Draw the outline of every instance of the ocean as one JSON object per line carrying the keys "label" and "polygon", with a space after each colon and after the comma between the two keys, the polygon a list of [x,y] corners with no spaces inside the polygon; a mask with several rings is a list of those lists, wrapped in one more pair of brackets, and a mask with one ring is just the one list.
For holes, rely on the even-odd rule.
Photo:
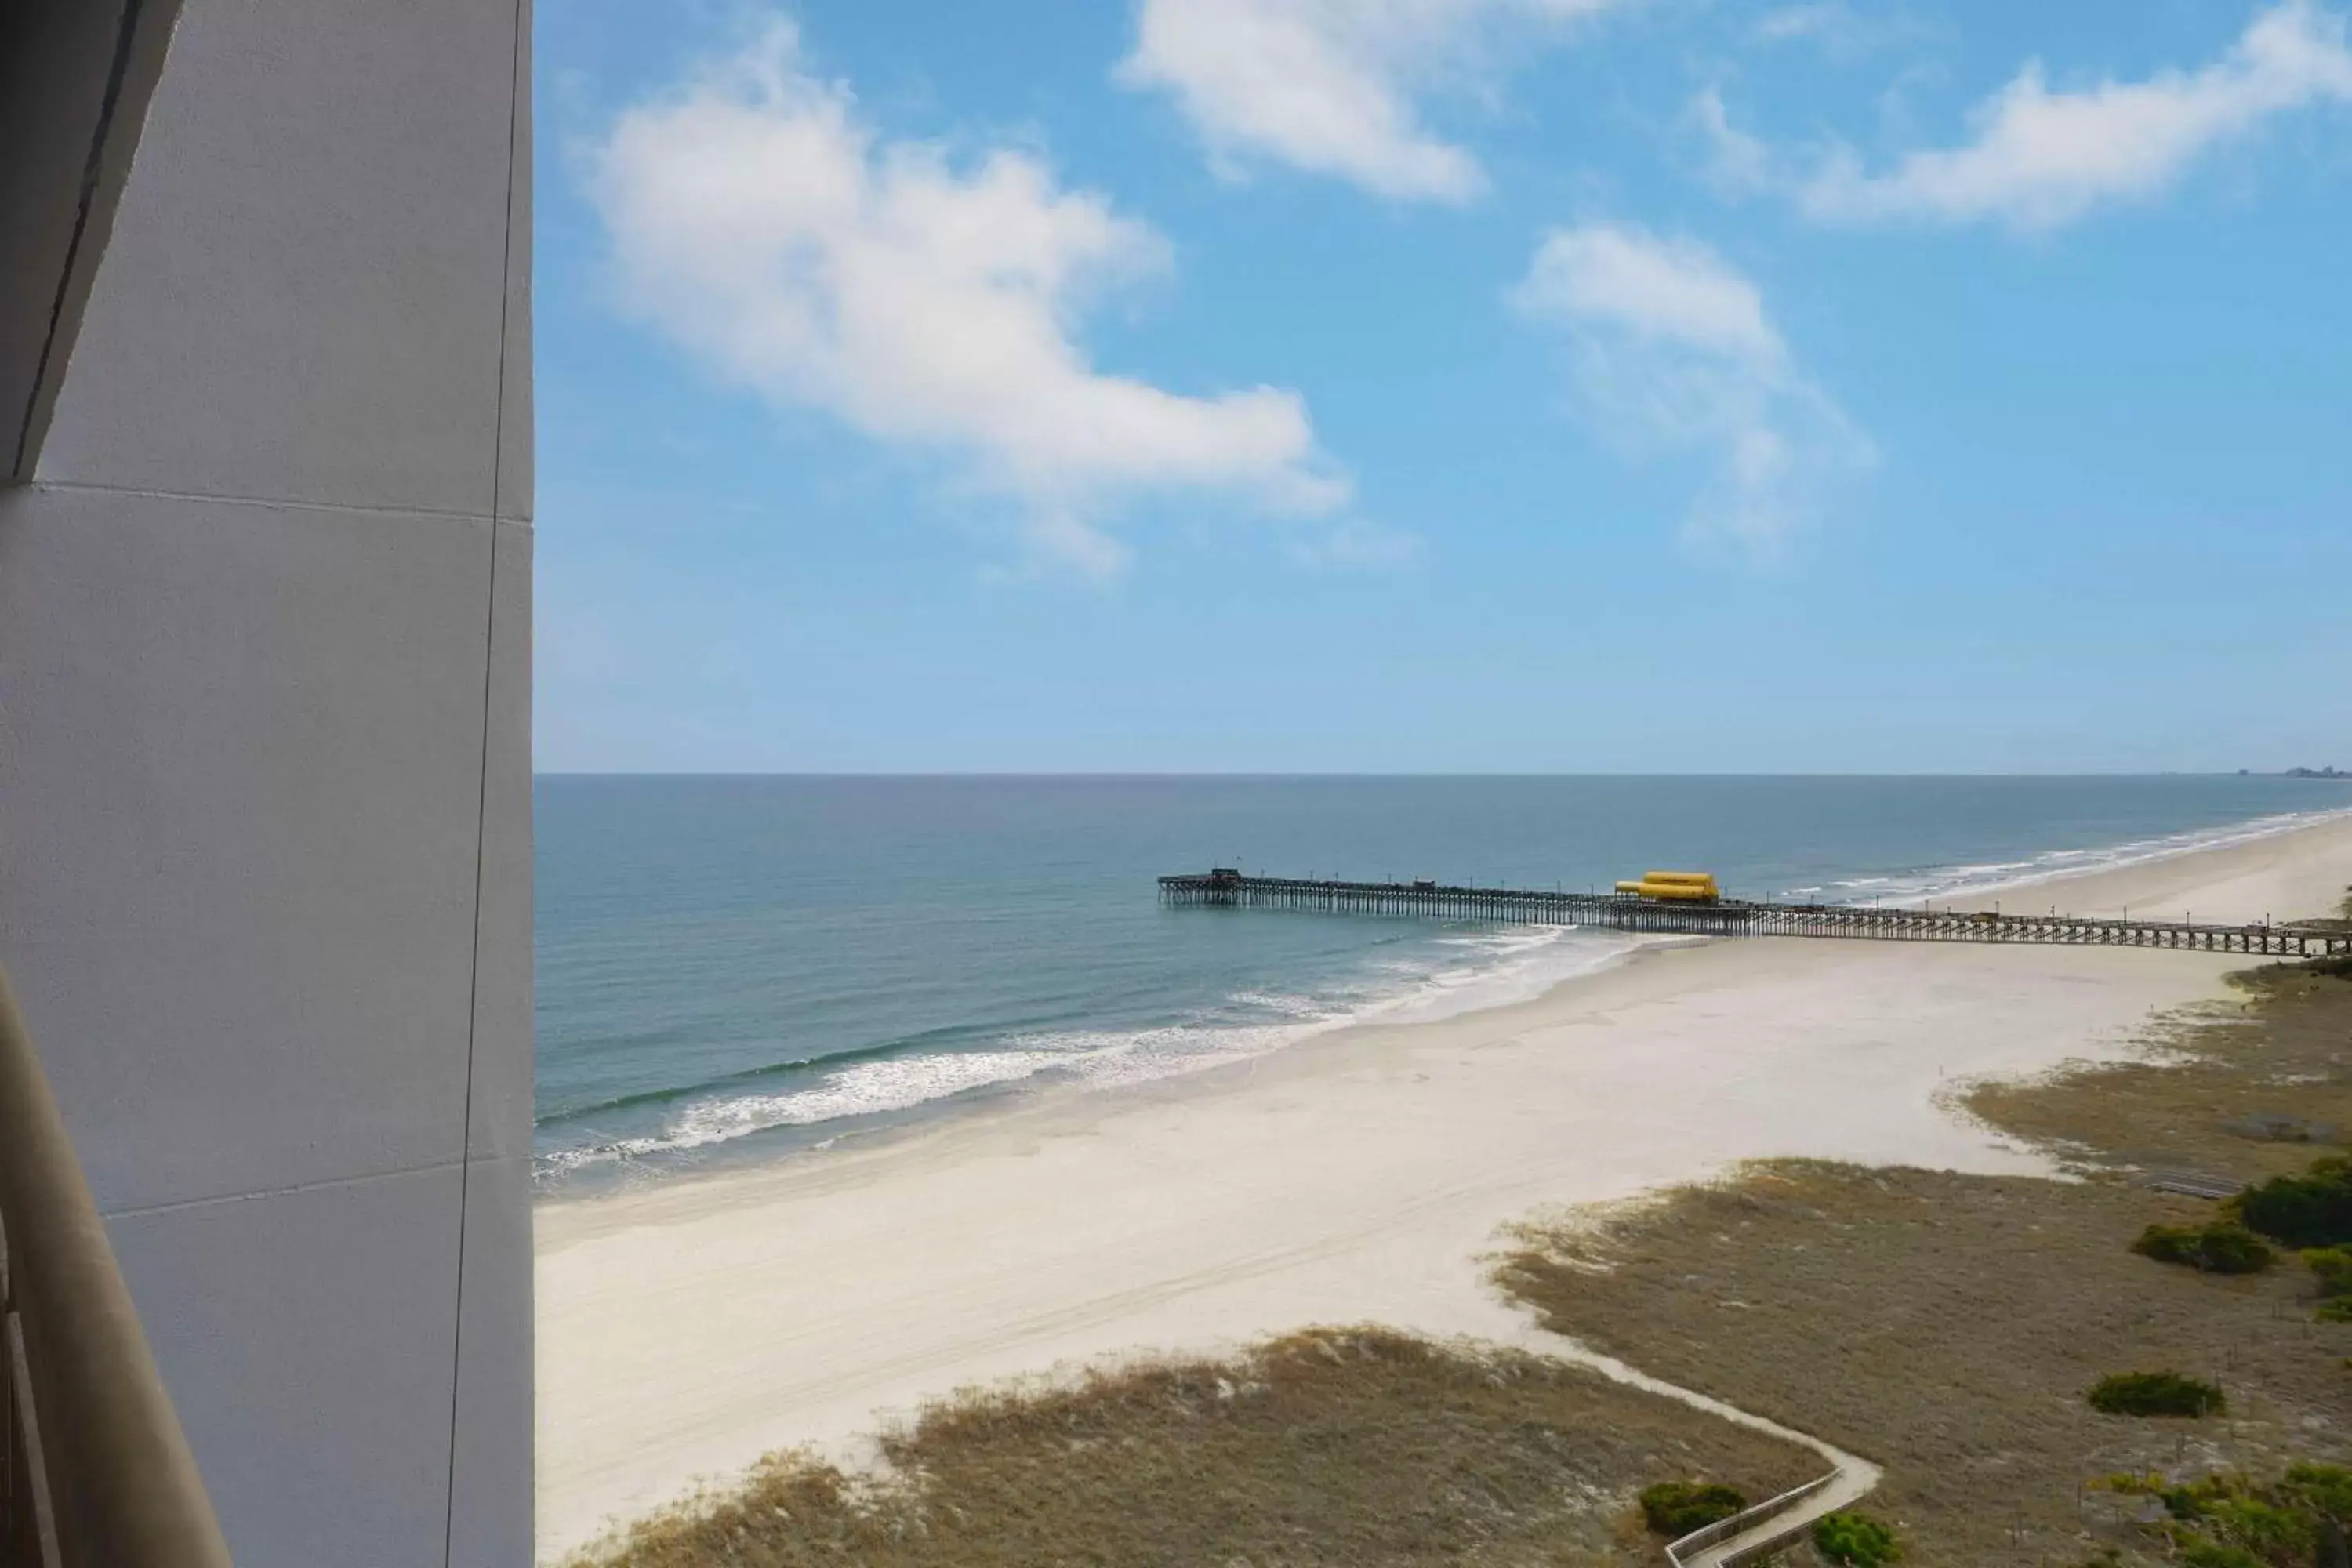
{"label": "ocean", "polygon": [[2225,842],[2352,807],[2352,784],[2255,776],[2043,777],[562,777],[537,781],[537,1173],[541,1193],[560,1195],[822,1148],[1055,1084],[1129,1085],[1261,1054],[1354,1020],[1428,1018],[1522,998],[1607,963],[1643,939],[1612,933],[1159,906],[1153,878],[1222,864],[1256,872],[1587,888],[1659,867],[1713,870],[1734,895],[1895,901],[1981,890]]}

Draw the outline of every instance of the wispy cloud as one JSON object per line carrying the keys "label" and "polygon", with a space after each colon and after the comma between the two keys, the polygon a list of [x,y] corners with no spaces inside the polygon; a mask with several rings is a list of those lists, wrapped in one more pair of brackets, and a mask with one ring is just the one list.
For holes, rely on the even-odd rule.
{"label": "wispy cloud", "polygon": [[1632,452],[1705,452],[1714,468],[1686,522],[1686,537],[1700,548],[1725,549],[1756,562],[1774,560],[1820,512],[1831,491],[1874,465],[1872,444],[1830,398],[1798,370],[1754,283],[1694,240],[1661,237],[1633,225],[1597,222],[1550,232],[1509,298],[1524,317],[1563,333],[1570,348],[1576,410],[1586,422]]}
{"label": "wispy cloud", "polygon": [[1485,190],[1485,174],[1470,152],[1436,135],[1423,121],[1421,99],[1448,80],[1481,80],[1496,62],[1497,40],[1611,8],[1625,0],[1143,0],[1136,46],[1118,73],[1126,85],[1171,92],[1225,173],[1236,174],[1256,160],[1344,179],[1391,199],[1462,203]]}
{"label": "wispy cloud", "polygon": [[1381,571],[1404,567],[1420,557],[1422,540],[1412,533],[1380,526],[1358,518],[1348,518],[1324,531],[1320,536],[1298,541],[1292,548],[1293,558],[1303,565],[1324,571]]}
{"label": "wispy cloud", "polygon": [[1707,173],[1717,186],[1732,194],[1747,194],[1770,188],[1779,178],[1773,150],[1760,139],[1733,125],[1719,86],[1710,86],[1701,90],[1691,102],[1688,118],[1708,147],[1710,162]]}
{"label": "wispy cloud", "polygon": [[1767,10],[1750,26],[1748,35],[1754,42],[1766,45],[1810,45],[1836,59],[1854,60],[1904,40],[1918,38],[1929,26],[1911,6],[1897,0],[1875,0],[1864,8],[1849,0],[1802,0]]}
{"label": "wispy cloud", "polygon": [[1770,42],[1841,37],[1859,25],[1859,17],[1843,0],[1808,0],[1804,3],[1778,6],[1759,18],[1752,28],[1753,36],[1762,41]]}
{"label": "wispy cloud", "polygon": [[593,153],[593,192],[610,235],[626,304],[703,363],[781,405],[819,410],[878,441],[943,456],[965,479],[1015,500],[1034,553],[1097,575],[1118,570],[1128,552],[1104,526],[1123,504],[1144,493],[1209,489],[1279,513],[1329,515],[1346,502],[1347,479],[1318,447],[1304,401],[1294,392],[1265,386],[1196,397],[1094,368],[1076,333],[1086,306],[1105,291],[1169,265],[1165,241],[1092,192],[1065,190],[1034,153],[1001,147],[961,162],[932,144],[884,139],[861,121],[851,92],[804,70],[795,30],[779,20],[740,53],[709,66],[673,93],[625,112]]}
{"label": "wispy cloud", "polygon": [[1717,172],[1738,184],[1785,189],[1807,216],[1831,223],[1921,222],[1951,225],[1990,222],[2021,231],[2046,231],[2078,220],[2105,206],[2158,196],[2177,183],[2200,158],[2278,117],[2325,103],[2352,103],[2352,51],[2347,48],[2345,18],[2308,0],[2285,0],[2257,15],[2222,56],[2194,70],[2168,69],[2138,82],[2103,81],[2076,89],[2052,89],[2039,61],[2029,61],[2008,85],[1972,111],[1970,138],[1953,147],[1914,151],[1875,172],[1850,149],[1838,147],[1810,165],[1769,158],[1759,142],[1731,126],[1718,98],[1702,97],[1694,112],[1716,150]]}

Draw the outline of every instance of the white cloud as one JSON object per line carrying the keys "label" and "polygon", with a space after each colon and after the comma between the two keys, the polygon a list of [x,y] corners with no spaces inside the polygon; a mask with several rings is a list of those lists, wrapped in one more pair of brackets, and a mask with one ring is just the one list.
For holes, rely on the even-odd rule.
{"label": "white cloud", "polygon": [[1767,13],[1754,25],[1753,35],[1767,43],[1836,36],[1858,25],[1853,10],[1841,0],[1810,0],[1806,3],[1781,6]]}
{"label": "white cloud", "polygon": [[1258,158],[1345,180],[1395,199],[1465,202],[1485,189],[1485,174],[1470,153],[1436,136],[1423,124],[1417,98],[1451,79],[1477,78],[1492,61],[1498,29],[1556,22],[1608,9],[1623,0],[1143,0],[1136,48],[1118,68],[1121,82],[1170,92],[1228,174]]}
{"label": "white cloud", "polygon": [[1117,571],[1126,551],[1101,525],[1122,502],[1151,491],[1213,489],[1276,511],[1324,515],[1344,504],[1348,484],[1318,448],[1298,395],[1269,386],[1195,397],[1095,369],[1074,334],[1084,306],[1100,291],[1168,265],[1164,241],[1091,192],[1063,190],[1034,155],[1001,147],[962,164],[930,144],[882,140],[860,121],[850,92],[803,71],[793,29],[778,23],[745,51],[706,70],[673,95],[625,112],[593,154],[593,190],[613,243],[628,305],[703,362],[781,405],[821,410],[880,441],[945,455],[963,478],[1018,502],[1034,551],[1094,574]]}
{"label": "white cloud", "polygon": [[[1795,186],[1801,207],[1812,216],[1832,221],[1912,219],[1948,223],[1994,221],[2022,230],[2048,229],[2074,220],[2103,205],[2152,196],[2172,184],[2200,155],[2278,115],[2326,101],[2352,102],[2352,52],[2347,51],[2345,19],[2307,0],[2287,0],[2259,15],[2223,56],[2196,71],[2167,70],[2138,83],[2107,81],[2076,90],[2051,90],[2038,62],[2030,62],[2009,85],[1972,113],[1972,139],[1957,148],[1910,152],[1887,173],[1869,174],[1850,153],[1841,152]],[[1718,136],[1718,150],[1739,142]]]}
{"label": "white cloud", "polygon": [[1637,227],[1601,223],[1549,234],[1516,296],[1520,307],[1545,320],[1605,323],[1635,338],[1675,344],[1718,356],[1766,363],[1780,361],[1784,348],[1766,318],[1760,296],[1753,284],[1695,242],[1660,239]]}
{"label": "white cloud", "polygon": [[1872,445],[1828,396],[1798,372],[1753,283],[1700,244],[1657,237],[1635,226],[1598,222],[1549,233],[1510,300],[1524,315],[1564,333],[1571,349],[1577,411],[1591,426],[1633,452],[1707,453],[1716,467],[1686,524],[1686,537],[1702,547],[1724,547],[1759,562],[1780,556],[1793,535],[1817,518],[1831,491],[1874,465]]}
{"label": "white cloud", "polygon": [[1328,531],[1321,538],[1301,541],[1293,546],[1292,554],[1301,564],[1323,571],[1381,571],[1405,566],[1419,557],[1422,541],[1413,534],[1372,524],[1357,518],[1348,518]]}
{"label": "white cloud", "polygon": [[1745,194],[1770,187],[1777,178],[1771,151],[1762,141],[1732,125],[1719,87],[1709,86],[1695,97],[1687,115],[1709,147],[1711,163],[1708,173],[1717,186],[1731,194]]}
{"label": "white cloud", "polygon": [[1764,12],[1748,30],[1748,37],[1761,46],[1810,45],[1833,59],[1852,61],[1906,39],[1916,40],[1931,26],[1910,5],[1895,0],[1875,0],[1867,7],[1858,7],[1850,0],[1804,0]]}

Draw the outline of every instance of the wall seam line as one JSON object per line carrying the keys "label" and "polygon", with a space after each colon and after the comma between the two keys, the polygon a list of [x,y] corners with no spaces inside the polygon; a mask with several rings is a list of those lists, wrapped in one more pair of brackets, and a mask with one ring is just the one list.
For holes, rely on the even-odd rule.
{"label": "wall seam line", "polygon": [[459,1198],[445,1510],[443,1568],[450,1568],[454,1551],[455,1507],[465,1312],[465,1277],[473,1152],[471,1142],[483,923],[482,914],[493,687],[497,658],[498,531],[502,491],[508,361],[513,288],[512,250],[518,129],[523,97],[523,0],[513,0],[509,78],[509,105],[502,248],[498,368],[493,410],[493,458],[489,497],[489,555],[487,577],[480,770],[478,792],[476,869],[466,1065],[466,1088],[460,1144]]}
{"label": "wall seam line", "polygon": [[464,1163],[462,1158],[295,1183],[280,1186],[208,1194],[205,1196],[156,1202],[100,1210],[100,1219],[107,1223],[171,1214],[219,1205],[257,1201],[354,1186],[373,1182],[428,1174],[456,1169]]}
{"label": "wall seam line", "polygon": [[21,487],[27,491],[124,496],[141,499],[350,515],[509,523],[520,527],[530,527],[530,520],[506,516],[494,510],[488,512],[416,505],[386,505],[326,501],[215,492],[185,491],[84,481],[40,479]]}

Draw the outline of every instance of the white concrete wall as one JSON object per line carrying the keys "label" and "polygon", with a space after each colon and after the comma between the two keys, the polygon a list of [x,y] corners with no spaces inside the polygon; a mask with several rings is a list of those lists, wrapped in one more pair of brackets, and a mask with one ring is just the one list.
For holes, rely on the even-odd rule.
{"label": "white concrete wall", "polygon": [[0,943],[240,1568],[528,1563],[531,1511],[530,619],[531,554],[529,13],[509,0],[185,0],[30,486],[0,490]]}

